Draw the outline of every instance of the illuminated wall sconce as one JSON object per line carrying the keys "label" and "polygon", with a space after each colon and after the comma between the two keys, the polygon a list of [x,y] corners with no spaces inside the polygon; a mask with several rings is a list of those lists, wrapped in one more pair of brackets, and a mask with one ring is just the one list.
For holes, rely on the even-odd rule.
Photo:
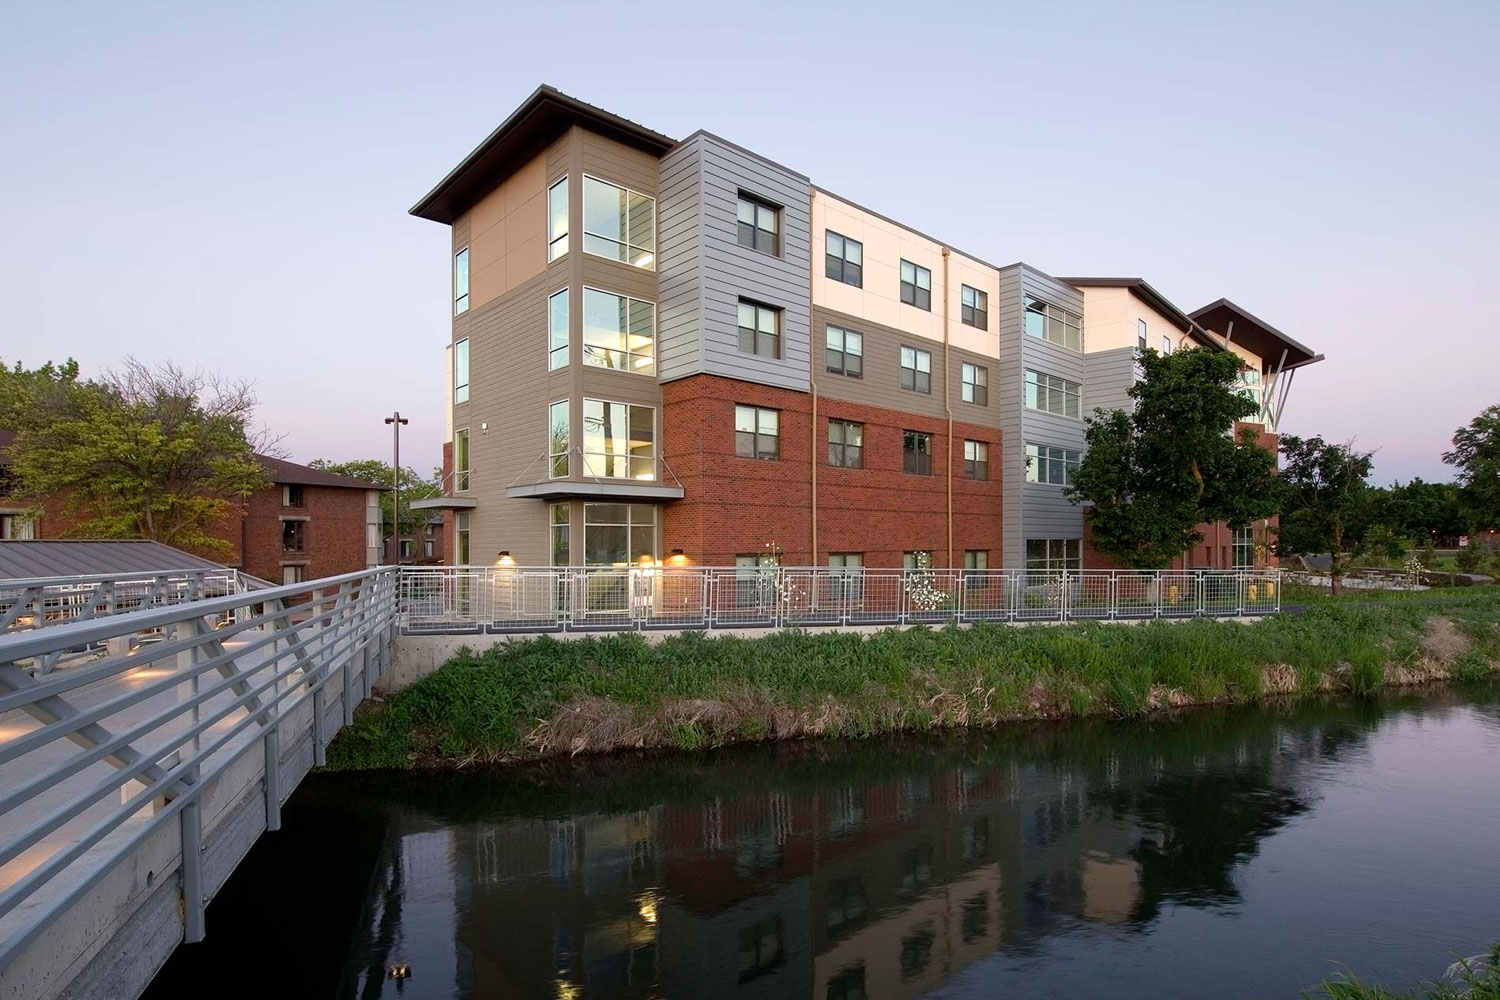
{"label": "illuminated wall sconce", "polygon": [[497,566],[510,567],[515,565],[515,561],[508,550],[502,550],[498,553]]}
{"label": "illuminated wall sconce", "polygon": [[667,565],[672,566],[686,566],[689,562],[682,548],[674,548],[667,560]]}

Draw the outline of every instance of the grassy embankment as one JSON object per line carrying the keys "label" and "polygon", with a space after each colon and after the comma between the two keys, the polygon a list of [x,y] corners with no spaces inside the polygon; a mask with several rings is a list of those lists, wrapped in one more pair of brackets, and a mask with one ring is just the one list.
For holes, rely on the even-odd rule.
{"label": "grassy embankment", "polygon": [[1458,982],[1442,982],[1419,987],[1417,991],[1396,992],[1380,986],[1366,983],[1352,974],[1341,974],[1328,979],[1317,990],[1304,993],[1305,1000],[1461,1000],[1500,1000],[1500,942],[1491,949],[1488,964],[1481,962],[1461,974]]}
{"label": "grassy embankment", "polygon": [[738,742],[815,736],[846,737],[1085,715],[1134,716],[1164,708],[1323,693],[1368,694],[1384,686],[1477,678],[1500,671],[1500,588],[1378,597],[1363,593],[1344,600],[1312,597],[1306,613],[1248,624],[1210,620],[1118,626],[1093,623],[1045,627],[982,625],[966,628],[888,630],[870,635],[786,631],[754,639],[689,634],[652,644],[635,634],[562,641],[546,638],[505,643],[480,654],[463,652],[433,674],[383,702],[365,706],[328,750],[328,766],[337,769],[458,765],[640,747],[695,749]]}

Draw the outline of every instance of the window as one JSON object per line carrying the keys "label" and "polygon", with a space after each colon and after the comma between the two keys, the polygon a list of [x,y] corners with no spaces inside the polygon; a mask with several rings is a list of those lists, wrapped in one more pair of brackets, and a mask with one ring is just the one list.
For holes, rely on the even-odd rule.
{"label": "window", "polygon": [[865,967],[862,962],[841,970],[828,981],[825,996],[826,1000],[866,1000],[866,984]]}
{"label": "window", "polygon": [[925,921],[901,939],[899,965],[901,982],[907,982],[916,978],[929,967],[936,937],[933,921]]}
{"label": "window", "polygon": [[548,253],[547,260],[551,262],[565,255],[568,251],[569,207],[568,178],[564,176],[550,187],[548,193]]}
{"label": "window", "polygon": [[1145,319],[1138,319],[1138,349],[1143,351],[1147,349],[1148,345],[1148,328]]}
{"label": "window", "polygon": [[987,293],[965,285],[961,285],[961,323],[987,331]]}
{"label": "window", "polygon": [[983,481],[988,479],[988,447],[986,442],[969,440],[964,441],[964,476],[969,479]]}
{"label": "window", "polygon": [[738,554],[735,558],[735,585],[736,605],[740,607],[755,606],[761,603],[761,598],[771,598],[774,592],[776,557],[768,552],[762,553]]}
{"label": "window", "polygon": [[560,478],[569,476],[570,466],[570,401],[560,400],[552,403],[549,408],[549,478]]}
{"label": "window", "polygon": [[455,404],[464,403],[469,400],[470,362],[469,350],[470,344],[468,337],[453,344],[453,400]]}
{"label": "window", "polygon": [[830,936],[838,936],[864,922],[867,907],[865,890],[860,882],[851,878],[842,878],[830,882],[827,889],[827,908],[825,914],[826,926]]}
{"label": "window", "polygon": [[550,557],[552,566],[566,566],[570,564],[571,522],[571,505],[566,503],[549,504]]}
{"label": "window", "polygon": [[1248,527],[1232,529],[1232,568],[1254,568],[1256,564],[1256,547],[1253,527]]}
{"label": "window", "polygon": [[1060,377],[1031,370],[1025,372],[1025,405],[1029,408],[1067,417],[1076,418],[1080,416],[1080,384]]}
{"label": "window", "polygon": [[964,901],[962,905],[960,923],[962,940],[966,944],[970,944],[985,937],[989,923],[988,893],[980,893]]}
{"label": "window", "polygon": [[1082,337],[1082,321],[1080,316],[1056,306],[1028,296],[1026,300],[1025,331],[1028,335],[1043,339],[1075,351],[1081,351]]}
{"label": "window", "polygon": [[287,552],[306,552],[307,520],[287,520],[282,522],[282,551]]}
{"label": "window", "polygon": [[584,176],[583,248],[585,252],[654,270],[655,228],[655,199],[590,176]]}
{"label": "window", "polygon": [[931,434],[907,430],[903,432],[903,469],[906,474],[931,475]]}
{"label": "window", "polygon": [[464,247],[455,254],[454,261],[453,283],[454,287],[454,316],[464,313],[469,307],[470,290],[469,285],[469,247]]}
{"label": "window", "polygon": [[19,514],[9,513],[0,515],[0,539],[9,540],[31,540],[34,534],[33,522]]}
{"label": "window", "polygon": [[1027,465],[1025,482],[1055,485],[1071,485],[1080,460],[1080,452],[1076,450],[1027,443],[1026,448]]}
{"label": "window", "polygon": [[656,308],[654,303],[586,287],[583,292],[583,359],[585,364],[648,375],[654,375],[654,343]]}
{"label": "window", "polygon": [[654,560],[656,549],[657,508],[651,504],[586,503],[584,507],[585,517],[585,564],[591,566],[615,566],[638,565],[647,560]]}
{"label": "window", "polygon": [[859,469],[863,467],[863,424],[839,419],[830,419],[828,427],[828,462],[830,466]]}
{"label": "window", "polygon": [[779,410],[740,405],[735,408],[735,441],[736,455],[740,457],[773,460],[779,458]]}
{"label": "window", "polygon": [[900,347],[900,388],[930,394],[931,355],[929,351],[904,346]]}
{"label": "window", "polygon": [[400,543],[400,558],[402,561],[411,559],[413,548],[413,544],[411,539],[402,539]]}
{"label": "window", "polygon": [[454,445],[454,475],[455,483],[454,488],[456,492],[465,492],[469,490],[471,485],[470,452],[470,436],[468,428],[455,430]]}
{"label": "window", "polygon": [[304,582],[304,571],[305,567],[301,565],[284,565],[282,568],[283,585],[297,584]]}
{"label": "window", "polygon": [[549,356],[549,370],[556,370],[567,366],[569,362],[570,330],[570,292],[566,288],[552,294],[548,300]]}
{"label": "window", "polygon": [[964,568],[968,570],[988,570],[988,550],[966,550],[964,553]]}
{"label": "window", "polygon": [[825,230],[825,273],[828,278],[857,287],[862,287],[862,243],[843,236],[830,230]]}
{"label": "window", "polygon": [[831,597],[836,600],[858,600],[862,598],[862,583],[863,553],[830,553],[828,560],[831,580],[830,585]]}
{"label": "window", "polygon": [[300,484],[284,484],[283,489],[283,506],[290,508],[303,508],[305,504],[305,493],[304,486]]}
{"label": "window", "polygon": [[1026,570],[1081,570],[1081,539],[1026,539]]}
{"label": "window", "polygon": [[961,367],[961,377],[962,381],[961,394],[962,401],[982,406],[987,406],[988,399],[987,392],[987,367],[967,363],[963,363]]}
{"label": "window", "polygon": [[584,440],[583,445],[586,474],[606,478],[627,478],[645,481],[655,480],[654,408],[593,399],[584,399]]}
{"label": "window", "polygon": [[738,979],[739,983],[745,983],[774,970],[784,964],[782,920],[778,915],[740,930],[740,969]]}
{"label": "window", "polygon": [[900,298],[902,302],[927,311],[931,310],[931,271],[904,259],[900,263]]}
{"label": "window", "polygon": [[462,566],[470,565],[470,523],[471,515],[467,512],[457,512],[455,516],[455,565]]}
{"label": "window", "polygon": [[928,550],[903,551],[903,570],[930,569],[933,565],[932,552]]}
{"label": "window", "polygon": [[771,358],[780,358],[780,310],[741,298],[738,304],[738,344],[740,352]]}
{"label": "window", "polygon": [[831,325],[826,328],[826,367],[829,372],[841,374],[856,378],[862,377],[862,334]]}
{"label": "window", "polygon": [[1161,350],[1163,355],[1168,357],[1172,352],[1172,348],[1171,341],[1169,336],[1162,336],[1162,346]]}
{"label": "window", "polygon": [[779,223],[780,209],[744,192],[739,193],[737,207],[737,239],[741,246],[774,255],[779,254]]}
{"label": "window", "polygon": [[423,558],[430,559],[434,558],[435,552],[435,540],[429,537],[423,540]]}

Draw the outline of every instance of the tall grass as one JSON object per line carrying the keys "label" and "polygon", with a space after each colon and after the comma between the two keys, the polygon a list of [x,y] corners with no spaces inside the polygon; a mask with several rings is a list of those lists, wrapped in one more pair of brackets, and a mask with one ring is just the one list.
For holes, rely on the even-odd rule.
{"label": "tall grass", "polygon": [[[1033,627],[981,624],[970,627],[892,629],[869,634],[787,631],[752,639],[690,633],[651,643],[638,634],[623,634],[564,641],[546,637],[462,651],[441,669],[374,708],[366,707],[329,749],[330,768],[403,767],[417,761],[501,760],[629,746],[673,746],[690,749],[750,740],[808,735],[847,736],[1078,715],[1133,716],[1171,705],[1248,701],[1269,693],[1370,693],[1386,683],[1388,668],[1416,661],[1430,616],[1442,615],[1463,632],[1465,648],[1445,669],[1461,679],[1490,673],[1500,659],[1500,593],[1477,591],[1439,606],[1410,601],[1318,603],[1299,616],[1279,616],[1251,624],[1212,620]],[[1267,667],[1282,677],[1272,692],[1266,690]]]}
{"label": "tall grass", "polygon": [[1351,973],[1339,974],[1324,981],[1317,989],[1303,993],[1305,1000],[1410,1000],[1500,1000],[1500,943],[1496,943],[1488,957],[1461,970],[1458,980],[1432,983],[1417,987],[1415,991],[1397,992],[1381,986],[1367,983]]}

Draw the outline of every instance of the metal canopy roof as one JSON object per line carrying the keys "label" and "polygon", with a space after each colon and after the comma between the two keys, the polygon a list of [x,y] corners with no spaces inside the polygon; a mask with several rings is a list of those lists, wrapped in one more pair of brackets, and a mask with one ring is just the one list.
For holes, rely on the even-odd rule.
{"label": "metal canopy roof", "polygon": [[1193,320],[1222,337],[1227,337],[1259,356],[1268,370],[1276,370],[1282,351],[1286,352],[1285,369],[1291,369],[1323,360],[1324,356],[1303,345],[1226,298],[1222,298],[1189,314]]}
{"label": "metal canopy roof", "polygon": [[2,540],[0,544],[0,579],[30,579],[65,576],[158,572],[176,570],[210,570],[225,569],[223,565],[191,554],[160,542],[145,540]]}

